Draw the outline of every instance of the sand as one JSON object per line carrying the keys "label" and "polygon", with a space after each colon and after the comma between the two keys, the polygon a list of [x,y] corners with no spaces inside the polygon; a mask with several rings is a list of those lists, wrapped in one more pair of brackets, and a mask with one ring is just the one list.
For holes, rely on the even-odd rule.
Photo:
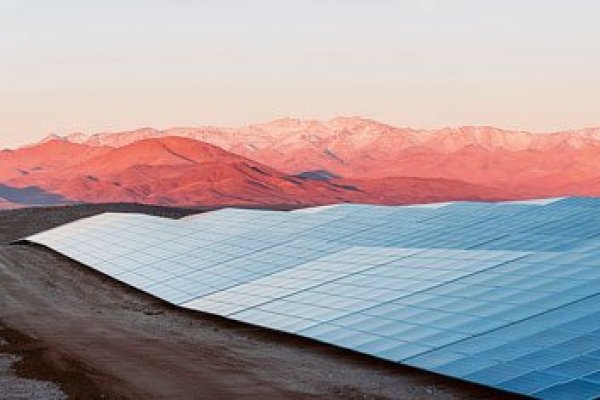
{"label": "sand", "polygon": [[144,212],[170,217],[180,217],[196,211],[125,205],[63,207],[52,209],[16,210],[0,212],[0,339],[0,393],[0,398],[9,398],[11,388],[18,384],[23,398],[60,399],[63,395],[77,399],[332,399],[493,399],[511,397],[504,393],[376,359],[312,341],[262,329],[204,314],[176,308],[41,247],[26,245],[8,245],[11,241],[68,221],[107,210]]}

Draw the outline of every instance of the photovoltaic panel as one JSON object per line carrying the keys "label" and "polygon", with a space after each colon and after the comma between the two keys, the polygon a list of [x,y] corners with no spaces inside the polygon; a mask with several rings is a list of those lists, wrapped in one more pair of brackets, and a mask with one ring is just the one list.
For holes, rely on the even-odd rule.
{"label": "photovoltaic panel", "polygon": [[403,207],[352,205],[327,206],[290,212],[226,209],[175,220],[132,214],[104,214],[71,223],[30,237],[25,240],[47,246],[90,267],[172,304],[302,336],[403,364],[521,394],[550,399],[588,399],[600,397],[600,217],[596,217],[600,199],[564,198],[522,202],[488,203],[465,202]]}

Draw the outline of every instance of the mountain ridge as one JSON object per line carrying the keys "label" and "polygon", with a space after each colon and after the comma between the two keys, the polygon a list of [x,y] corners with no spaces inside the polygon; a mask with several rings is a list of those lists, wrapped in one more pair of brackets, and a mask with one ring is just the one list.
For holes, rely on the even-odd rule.
{"label": "mountain ridge", "polygon": [[[286,174],[271,167],[232,153],[215,146],[192,139],[179,137],[163,137],[141,140],[117,148],[89,146],[53,140],[15,151],[12,157],[22,161],[20,171],[0,169],[0,181],[11,188],[22,190],[31,186],[73,202],[129,202],[175,206],[245,204],[280,205],[315,205],[345,202],[371,202],[392,204],[427,201],[440,198],[492,199],[501,196],[494,189],[455,181],[404,178],[397,180],[393,188],[382,190],[389,183],[378,185],[372,181],[368,182],[357,180],[351,183],[332,174],[329,180]],[[54,152],[62,155],[58,160],[69,159],[62,167],[48,162],[53,168],[24,167],[24,154],[46,154],[52,159]],[[430,193],[431,189],[419,190],[433,186],[440,188],[439,193]],[[35,166],[41,161],[34,157]],[[69,157],[69,151],[76,153]],[[370,188],[366,192],[362,186]]]}
{"label": "mountain ridge", "polygon": [[347,117],[341,116],[327,120],[283,118],[260,124],[250,124],[235,128],[227,127],[219,127],[210,125],[194,127],[176,127],[164,129],[145,127],[132,130],[86,134],[81,132],[60,136],[53,133],[41,141],[62,140],[74,143],[118,147],[140,139],[165,136],[180,136],[193,138],[206,141],[208,136],[231,135],[247,137],[250,133],[259,138],[263,134],[271,132],[271,136],[281,136],[292,133],[307,133],[322,139],[334,136],[355,133],[360,130],[368,130],[372,132],[401,133],[418,136],[420,140],[425,140],[432,135],[446,136],[460,133],[470,135],[483,141],[486,135],[499,134],[522,137],[526,137],[533,141],[545,141],[550,138],[558,137],[568,141],[569,138],[578,137],[596,141],[600,141],[600,126],[574,129],[543,132],[534,132],[523,130],[502,128],[486,125],[467,125],[455,127],[445,127],[434,129],[420,129],[408,127],[400,127],[357,116]]}
{"label": "mountain ridge", "polygon": [[232,204],[236,202],[266,204],[289,202],[296,204],[322,204],[338,202],[367,202],[399,204],[412,200],[509,199],[574,195],[600,196],[600,128],[589,128],[545,134],[507,130],[486,126],[470,126],[432,130],[401,128],[359,117],[338,117],[325,121],[286,118],[239,128],[218,128],[214,127],[157,129],[149,128],[114,133],[87,135],[79,133],[65,137],[52,136],[42,142],[19,149],[0,151],[0,182],[17,187],[35,186],[75,201],[129,201],[179,205],[202,202]]}

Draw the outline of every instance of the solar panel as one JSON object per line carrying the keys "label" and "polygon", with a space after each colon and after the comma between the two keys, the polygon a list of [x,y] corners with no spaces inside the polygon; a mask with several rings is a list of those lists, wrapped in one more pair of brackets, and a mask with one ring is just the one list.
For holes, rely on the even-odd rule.
{"label": "solar panel", "polygon": [[524,202],[488,203],[467,202],[401,207],[358,205],[328,206],[290,212],[227,209],[176,220],[132,214],[104,214],[71,223],[30,237],[25,240],[44,245],[116,279],[176,305],[306,337],[380,358],[516,393],[543,398],[589,399],[600,397],[600,219],[596,215],[600,199],[566,198]]}

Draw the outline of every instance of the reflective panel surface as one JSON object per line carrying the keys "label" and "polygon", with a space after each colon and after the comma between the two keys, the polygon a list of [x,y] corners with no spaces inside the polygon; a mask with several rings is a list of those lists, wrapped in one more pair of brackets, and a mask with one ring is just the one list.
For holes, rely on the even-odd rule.
{"label": "reflective panel surface", "polygon": [[294,334],[404,364],[517,393],[551,399],[592,399],[600,396],[600,199],[563,198],[538,201],[494,203],[459,202],[420,206],[393,207],[361,205],[338,205],[287,212],[226,209],[175,220],[132,214],[101,214],[35,235],[25,239],[50,248],[103,273],[175,305]]}

